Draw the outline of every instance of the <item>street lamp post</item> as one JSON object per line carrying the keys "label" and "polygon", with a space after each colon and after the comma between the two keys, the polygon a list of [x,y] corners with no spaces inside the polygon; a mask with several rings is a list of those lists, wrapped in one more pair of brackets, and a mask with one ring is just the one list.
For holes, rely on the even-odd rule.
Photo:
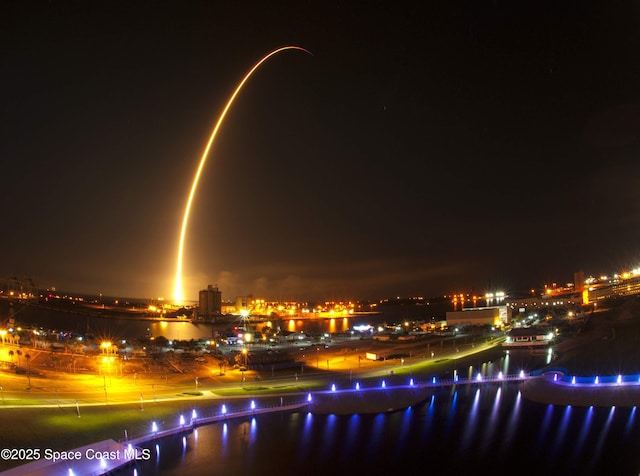
{"label": "street lamp post", "polygon": [[248,351],[246,347],[243,347],[242,349],[242,353],[244,357],[244,363],[245,369],[248,365]]}

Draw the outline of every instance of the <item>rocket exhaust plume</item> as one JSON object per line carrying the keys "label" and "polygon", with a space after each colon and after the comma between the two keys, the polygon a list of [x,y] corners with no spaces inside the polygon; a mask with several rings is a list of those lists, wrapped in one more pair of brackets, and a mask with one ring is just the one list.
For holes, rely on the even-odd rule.
{"label": "rocket exhaust plume", "polygon": [[284,46],[268,53],[262,58],[249,70],[236,87],[226,104],[215,125],[203,153],[195,174],[185,208],[179,240],[174,293],[174,299],[175,303],[180,303],[184,302],[184,295],[182,279],[182,268],[184,245],[189,216],[190,211],[201,173],[217,133],[227,113],[236,97],[252,74],[265,62],[273,56],[283,51],[290,50],[298,50],[306,53],[311,54],[308,50],[297,46]]}

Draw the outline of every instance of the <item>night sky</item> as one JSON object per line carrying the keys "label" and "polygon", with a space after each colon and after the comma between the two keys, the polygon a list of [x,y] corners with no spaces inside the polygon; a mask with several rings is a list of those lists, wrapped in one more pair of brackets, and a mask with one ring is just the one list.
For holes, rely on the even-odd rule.
{"label": "night sky", "polygon": [[575,271],[596,275],[635,267],[640,260],[640,140],[640,8],[637,2],[503,1],[378,2],[116,1],[51,2],[5,1],[0,4],[0,49],[2,96],[0,104],[0,196],[2,203],[0,278],[29,276],[40,286],[78,292],[133,297],[172,297],[180,223],[192,179],[211,130],[237,82],[265,54],[283,45],[297,45],[312,52],[286,51],[271,58],[245,85],[222,126],[206,164],[192,210],[185,249],[184,276],[187,297],[196,300],[198,290],[217,283],[225,300],[248,294],[273,300],[357,299],[498,290],[513,293],[551,283],[571,283]]}

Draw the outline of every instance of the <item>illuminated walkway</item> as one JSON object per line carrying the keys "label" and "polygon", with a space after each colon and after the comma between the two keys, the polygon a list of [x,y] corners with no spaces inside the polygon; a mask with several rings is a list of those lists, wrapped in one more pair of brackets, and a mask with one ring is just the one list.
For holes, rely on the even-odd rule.
{"label": "illuminated walkway", "polygon": [[[120,441],[108,440],[98,442],[75,449],[48,455],[44,449],[40,450],[37,460],[2,472],[1,476],[15,476],[27,474],[37,476],[58,475],[62,476],[103,475],[135,462],[147,460],[158,453],[160,439],[173,435],[188,434],[203,425],[241,418],[252,418],[257,415],[277,412],[314,411],[323,408],[332,410],[353,396],[358,395],[360,406],[364,401],[373,403],[379,400],[381,393],[412,395],[414,403],[425,400],[428,396],[425,390],[457,386],[503,383],[508,382],[524,383],[523,389],[538,388],[541,393],[559,400],[551,403],[574,405],[575,400],[584,405],[608,405],[598,401],[605,390],[608,395],[631,396],[631,402],[640,403],[640,375],[587,377],[569,376],[565,369],[548,369],[529,374],[522,371],[517,374],[488,376],[478,373],[474,378],[459,378],[454,372],[454,378],[438,380],[434,377],[420,382],[410,377],[406,385],[390,385],[383,379],[375,386],[363,386],[357,381],[342,387],[332,384],[327,390],[283,395],[279,403],[272,398],[266,407],[267,399],[247,398],[233,403],[233,409],[226,404],[216,405],[212,415],[204,416],[198,415],[195,409],[188,415],[178,415],[174,426],[161,429],[155,421],[150,422],[149,433]],[[400,409],[408,401],[397,398],[394,402],[399,406],[377,410],[381,412]],[[569,403],[562,403],[566,390],[572,391],[574,400]],[[370,408],[359,407],[355,412],[366,412]],[[532,391],[523,391],[524,398]]]}

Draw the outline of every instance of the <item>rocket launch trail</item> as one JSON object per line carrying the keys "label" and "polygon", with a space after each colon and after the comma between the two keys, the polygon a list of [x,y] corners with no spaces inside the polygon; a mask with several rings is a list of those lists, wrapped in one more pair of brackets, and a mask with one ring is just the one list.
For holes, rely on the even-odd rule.
{"label": "rocket launch trail", "polygon": [[182,279],[182,275],[184,246],[190,211],[196,192],[200,176],[218,131],[226,115],[235,99],[242,89],[245,84],[255,71],[259,69],[267,60],[281,52],[289,50],[298,50],[306,53],[311,54],[309,51],[301,47],[291,45],[282,47],[272,51],[263,57],[249,70],[238,84],[228,100],[215,125],[205,148],[194,176],[186,204],[179,238],[174,294],[174,303],[181,303],[185,300]]}

